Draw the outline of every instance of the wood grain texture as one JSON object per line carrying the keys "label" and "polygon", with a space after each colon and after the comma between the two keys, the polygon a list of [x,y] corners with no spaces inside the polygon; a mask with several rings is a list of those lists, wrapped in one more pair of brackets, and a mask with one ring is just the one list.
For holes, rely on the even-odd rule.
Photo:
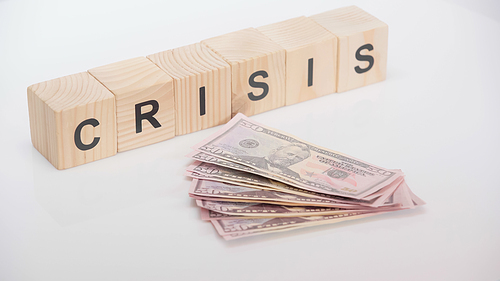
{"label": "wood grain texture", "polygon": [[[238,113],[242,113],[249,116],[277,108],[285,105],[285,97],[286,91],[285,76],[286,72],[285,65],[285,51],[286,50],[254,28],[250,28],[201,41],[218,54],[231,65],[232,81],[231,111],[233,116]],[[252,101],[249,97],[249,92],[255,96],[262,97],[265,92],[263,88],[250,86],[249,78],[257,71],[265,71],[269,77],[257,76],[252,80],[258,83],[266,83],[269,89],[267,94],[263,99]]]}
{"label": "wood grain texture", "polygon": [[[387,59],[388,35],[388,26],[384,23],[368,13],[355,6],[350,6],[319,14],[309,17],[331,32],[338,37],[338,48],[337,91],[341,92],[360,87],[384,80],[386,79]],[[367,71],[363,73],[356,73],[355,66],[365,70],[370,66],[369,62],[364,60],[360,61],[356,57],[359,48],[367,44],[373,45],[373,50],[364,49],[358,52],[363,56],[372,56],[374,61],[372,67]]]}
{"label": "wood grain texture", "polygon": [[[175,137],[175,116],[173,82],[172,78],[166,74],[152,62],[144,57],[139,57],[91,69],[88,72],[93,76],[115,95],[116,99],[117,125],[118,152],[124,151],[148,145],[169,139]],[[146,119],[141,119],[140,132],[137,131],[136,120],[136,105],[145,102],[156,101],[159,106],[158,110],[152,117],[157,120],[160,126],[156,127]],[[153,106],[149,104],[141,107],[139,113],[145,114],[153,110]]]}
{"label": "wood grain texture", "polygon": [[[175,104],[176,114],[176,135],[181,135],[227,123],[230,119],[231,115],[231,72],[230,65],[214,52],[202,44],[198,43],[151,55],[147,57],[174,79]],[[205,96],[203,101],[200,97],[200,88],[203,88]]]}
{"label": "wood grain texture", "polygon": [[[306,17],[299,17],[256,28],[261,32],[286,50],[286,105],[290,105],[336,92],[336,82],[337,38],[314,21]],[[312,69],[309,68],[309,62],[310,58]]]}
{"label": "wood grain texture", "polygon": [[[34,147],[43,155],[58,169],[64,169],[90,162],[113,155],[117,153],[116,125],[115,96],[85,71],[84,72],[32,85],[27,89],[31,136]],[[76,128],[81,122],[94,117],[100,124],[96,126],[88,125],[83,127],[80,134],[83,144],[91,144],[95,138],[99,138],[97,145],[91,149],[83,151],[76,147],[74,136]]]}

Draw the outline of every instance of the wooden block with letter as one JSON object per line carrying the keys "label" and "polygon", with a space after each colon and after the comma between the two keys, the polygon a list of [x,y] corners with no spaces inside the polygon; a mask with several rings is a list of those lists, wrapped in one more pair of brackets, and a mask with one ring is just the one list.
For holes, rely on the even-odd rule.
{"label": "wooden block with letter", "polygon": [[231,110],[233,116],[239,112],[249,116],[280,107],[285,106],[285,50],[260,32],[254,28],[250,28],[201,41],[221,56],[231,65],[232,79],[232,103]]}
{"label": "wooden block with letter", "polygon": [[91,69],[89,73],[93,76],[112,92],[116,97],[118,153],[120,152],[166,140],[175,137],[174,99],[172,78],[167,75],[147,58],[142,57],[126,60]]}
{"label": "wooden block with letter", "polygon": [[338,68],[337,91],[341,92],[384,80],[386,79],[388,36],[388,25],[359,8],[355,6],[350,6],[315,15],[309,17],[318,23],[338,37]]}
{"label": "wooden block with letter", "polygon": [[229,121],[231,116],[231,73],[229,64],[211,50],[199,43],[147,56],[148,58],[174,79],[174,84],[176,116],[176,135],[181,135],[193,132],[225,123]]}
{"label": "wooden block with letter", "polygon": [[286,50],[286,105],[289,105],[304,101],[336,92],[336,80],[337,38],[314,21],[306,17],[300,17],[256,28],[261,32]]}
{"label": "wooden block with letter", "polygon": [[116,123],[115,96],[88,73],[84,72],[32,85],[28,89],[28,105],[29,109],[31,137],[34,147],[43,155],[58,169],[65,169],[117,154]]}

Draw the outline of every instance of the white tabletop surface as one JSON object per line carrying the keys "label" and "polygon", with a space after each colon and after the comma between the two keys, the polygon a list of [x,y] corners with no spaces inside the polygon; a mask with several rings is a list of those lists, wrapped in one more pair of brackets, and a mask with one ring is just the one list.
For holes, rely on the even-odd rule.
{"label": "white tabletop surface", "polygon": [[[244,2],[224,0],[202,1],[112,1],[0,0],[0,280],[380,280],[500,280],[500,32],[500,4],[494,1],[285,1],[257,0]],[[184,157],[193,145],[218,130],[213,128],[186,135],[63,171],[57,170],[31,145],[26,93],[29,85],[114,62],[167,50],[233,31],[268,24],[303,15],[307,16],[352,4],[356,5],[389,24],[389,53],[387,81],[339,94],[335,94],[253,116],[254,120],[293,134],[310,142],[345,153],[383,167],[402,169],[412,190],[429,204],[422,207],[355,221],[228,241],[221,239],[210,223],[201,221],[199,211],[187,194],[190,181],[183,173],[190,160]]]}

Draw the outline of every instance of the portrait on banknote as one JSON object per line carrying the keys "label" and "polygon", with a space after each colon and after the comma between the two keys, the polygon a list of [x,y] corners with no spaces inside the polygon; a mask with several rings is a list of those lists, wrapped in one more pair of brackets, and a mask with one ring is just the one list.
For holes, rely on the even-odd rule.
{"label": "portrait on banknote", "polygon": [[273,175],[275,180],[284,181],[288,184],[297,185],[304,189],[327,194],[340,195],[360,199],[379,190],[401,176],[400,172],[376,166],[344,154],[308,143],[288,134],[257,123],[242,115],[237,115],[217,133],[195,146],[195,149],[221,159],[244,165],[259,170],[265,176]]}
{"label": "portrait on banknote", "polygon": [[296,178],[300,178],[300,175],[287,167],[298,163],[310,157],[311,154],[309,149],[306,145],[299,143],[288,143],[290,144],[283,145],[271,150],[267,155],[263,156],[240,155],[239,157],[242,161],[253,164],[254,166],[259,168],[268,170],[277,173],[282,173]]}

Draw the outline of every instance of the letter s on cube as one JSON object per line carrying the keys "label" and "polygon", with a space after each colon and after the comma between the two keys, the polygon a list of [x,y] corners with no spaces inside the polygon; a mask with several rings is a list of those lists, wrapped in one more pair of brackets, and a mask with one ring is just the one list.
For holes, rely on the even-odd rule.
{"label": "letter s on cube", "polygon": [[242,113],[248,116],[257,114],[280,107],[285,105],[286,86],[285,81],[286,68],[285,67],[285,49],[267,37],[255,28],[250,28],[203,40],[202,43],[218,54],[231,65],[231,115],[234,116],[238,113]]}
{"label": "letter s on cube", "polygon": [[349,6],[314,15],[309,17],[338,37],[338,45],[337,92],[342,92],[374,83],[385,80],[386,76],[387,62],[388,38],[388,27],[389,26],[372,15],[355,6]]}

